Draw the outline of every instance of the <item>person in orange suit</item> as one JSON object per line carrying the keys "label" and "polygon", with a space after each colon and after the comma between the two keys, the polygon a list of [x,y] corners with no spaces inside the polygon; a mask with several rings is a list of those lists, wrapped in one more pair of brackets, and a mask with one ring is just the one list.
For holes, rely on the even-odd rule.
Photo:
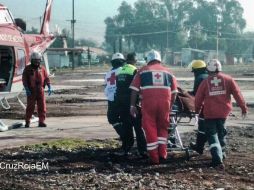
{"label": "person in orange suit", "polygon": [[37,103],[37,108],[39,120],[39,124],[38,127],[46,127],[45,121],[46,117],[46,104],[44,92],[45,85],[47,85],[48,89],[48,95],[51,95],[52,91],[48,74],[45,68],[46,67],[41,66],[40,64],[42,60],[42,55],[38,52],[33,52],[31,55],[31,64],[27,66],[24,70],[22,77],[23,85],[26,92],[27,98],[27,103],[25,121],[26,122],[25,126],[26,128],[30,127],[30,121],[32,116],[34,112],[35,106]]}

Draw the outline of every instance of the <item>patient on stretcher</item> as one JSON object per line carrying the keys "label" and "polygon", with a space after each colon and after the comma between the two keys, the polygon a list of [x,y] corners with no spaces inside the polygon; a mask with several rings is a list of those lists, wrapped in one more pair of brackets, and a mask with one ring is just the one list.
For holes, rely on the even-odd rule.
{"label": "patient on stretcher", "polygon": [[191,95],[188,91],[183,90],[182,88],[178,87],[178,93],[176,99],[172,108],[172,112],[176,113],[179,120],[178,123],[182,117],[186,117],[190,118],[190,121],[194,116],[195,118],[195,97]]}

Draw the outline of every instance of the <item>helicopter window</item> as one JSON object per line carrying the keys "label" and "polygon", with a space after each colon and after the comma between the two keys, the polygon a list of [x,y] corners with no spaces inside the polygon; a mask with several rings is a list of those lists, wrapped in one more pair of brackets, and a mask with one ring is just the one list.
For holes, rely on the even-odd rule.
{"label": "helicopter window", "polygon": [[0,10],[0,24],[6,24],[13,23],[13,22],[12,18],[7,9],[2,9],[4,10]]}
{"label": "helicopter window", "polygon": [[18,58],[17,62],[18,60],[17,70],[16,74],[18,75],[22,75],[23,71],[25,67],[25,63],[26,59],[25,58],[25,54],[24,50],[19,49],[18,52]]}
{"label": "helicopter window", "polygon": [[13,49],[9,47],[0,46],[0,91],[9,91],[11,87],[13,75],[14,60],[14,56]]}

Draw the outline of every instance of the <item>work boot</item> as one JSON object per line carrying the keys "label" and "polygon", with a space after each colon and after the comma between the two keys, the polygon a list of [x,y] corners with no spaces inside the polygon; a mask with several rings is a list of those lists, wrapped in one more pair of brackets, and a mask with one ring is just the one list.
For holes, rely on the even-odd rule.
{"label": "work boot", "polygon": [[215,166],[214,165],[214,169],[215,169],[219,171],[225,171],[225,166],[222,162],[221,164],[219,164]]}
{"label": "work boot", "polygon": [[118,123],[117,125],[113,126],[113,127],[119,136],[121,141],[125,140],[124,139],[124,132],[125,132],[123,127],[122,124],[123,123]]}
{"label": "work boot", "polygon": [[147,153],[145,152],[139,152],[139,157],[142,159],[148,159],[149,157]]}
{"label": "work boot", "polygon": [[148,165],[159,165],[161,163],[158,161],[154,161],[150,159],[148,159],[147,162]]}
{"label": "work boot", "polygon": [[164,158],[160,157],[159,159],[161,164],[163,164],[167,163],[167,158]]}
{"label": "work boot", "polygon": [[122,158],[126,159],[130,158],[128,157],[132,155],[131,154],[130,152],[125,152],[127,151],[120,150],[119,152],[115,152],[114,155]]}
{"label": "work boot", "polygon": [[40,122],[38,126],[39,127],[46,127],[48,126],[44,123]]}
{"label": "work boot", "polygon": [[29,128],[30,127],[30,123],[28,122],[25,123],[25,128]]}
{"label": "work boot", "polygon": [[192,142],[190,144],[190,148],[195,151],[201,155],[203,154],[203,149],[199,148],[196,143]]}

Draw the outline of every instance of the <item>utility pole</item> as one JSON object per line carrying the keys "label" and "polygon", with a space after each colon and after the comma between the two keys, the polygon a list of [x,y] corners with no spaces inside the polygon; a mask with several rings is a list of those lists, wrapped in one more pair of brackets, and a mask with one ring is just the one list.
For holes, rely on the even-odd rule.
{"label": "utility pole", "polygon": [[122,35],[119,35],[119,53],[122,53]]}
{"label": "utility pole", "polygon": [[167,16],[166,20],[167,24],[167,30],[166,39],[167,37],[166,42],[166,53],[168,51],[169,45],[169,21],[170,21],[168,8],[166,7]]}
{"label": "utility pole", "polygon": [[[168,29],[169,19],[169,15],[168,10],[166,7],[167,11],[167,44],[166,51],[165,56],[166,54],[166,59],[167,61],[165,62],[168,62],[168,55],[169,51],[168,44]],[[173,55],[173,59],[175,58]],[[173,51],[172,52],[173,54]],[[173,61],[174,61],[175,60],[173,60]]]}
{"label": "utility pole", "polygon": [[42,16],[39,17],[40,23],[40,27],[42,27]]}
{"label": "utility pole", "polygon": [[218,31],[222,28],[220,28],[222,19],[221,13],[221,9],[219,10],[220,14],[218,14],[217,19],[217,33],[216,37],[217,35],[216,44],[216,56],[219,61],[219,42],[220,32]]}
{"label": "utility pole", "polygon": [[91,67],[91,52],[89,47],[88,47],[87,52],[87,56],[89,67],[89,71]]}
{"label": "utility pole", "polygon": [[218,60],[219,57],[219,34],[218,25],[217,27],[217,36],[216,49],[216,56]]}
{"label": "utility pole", "polygon": [[[76,21],[74,15],[75,12],[74,7],[74,0],[72,0],[72,18],[71,22],[72,32],[72,48],[75,48],[75,28],[74,26]],[[74,60],[75,54],[74,50],[72,53],[72,67],[73,71],[75,67],[75,62]]]}

